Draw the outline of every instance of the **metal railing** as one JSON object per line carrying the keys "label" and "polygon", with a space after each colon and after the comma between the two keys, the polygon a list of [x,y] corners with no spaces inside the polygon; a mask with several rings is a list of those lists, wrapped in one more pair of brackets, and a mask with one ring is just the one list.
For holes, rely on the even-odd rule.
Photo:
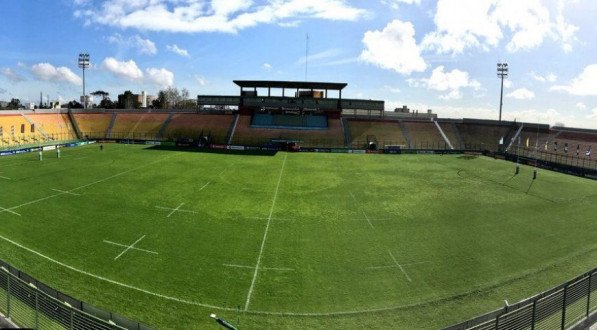
{"label": "metal railing", "polygon": [[73,298],[47,286],[24,273],[5,263],[0,260],[0,313],[4,315],[17,325],[24,328],[45,329],[98,329],[102,330],[117,329],[135,329],[139,330],[152,329],[144,325],[113,313],[108,312]]}
{"label": "metal railing", "polygon": [[503,308],[447,328],[443,330],[462,330],[466,329],[481,330],[524,329],[559,329],[586,328],[596,315],[597,306],[597,273],[597,268],[556,287],[512,305],[507,305]]}

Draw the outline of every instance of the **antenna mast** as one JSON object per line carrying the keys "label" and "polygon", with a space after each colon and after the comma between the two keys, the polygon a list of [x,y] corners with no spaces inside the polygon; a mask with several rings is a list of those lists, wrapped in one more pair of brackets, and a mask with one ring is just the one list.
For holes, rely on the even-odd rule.
{"label": "antenna mast", "polygon": [[309,45],[309,36],[307,32],[306,37],[306,47],[305,64],[305,81],[307,81],[308,73],[308,63]]}

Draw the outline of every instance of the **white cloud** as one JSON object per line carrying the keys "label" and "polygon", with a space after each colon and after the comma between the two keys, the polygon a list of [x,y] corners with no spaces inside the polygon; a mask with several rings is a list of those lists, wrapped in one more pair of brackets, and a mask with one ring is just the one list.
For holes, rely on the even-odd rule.
{"label": "white cloud", "polygon": [[513,85],[512,81],[510,80],[505,79],[504,82],[504,88],[508,89],[512,87]]}
{"label": "white cloud", "polygon": [[551,87],[550,90],[557,91],[563,91],[573,95],[586,96],[597,96],[597,64],[592,64],[585,67],[582,73],[571,81],[569,85],[556,85]]}
{"label": "white cloud", "polygon": [[154,55],[157,53],[157,49],[155,45],[155,43],[148,39],[144,39],[137,35],[136,34],[133,38],[136,47],[139,52],[139,53],[143,54]]}
{"label": "white cloud", "polygon": [[240,0],[213,0],[208,5],[204,1],[190,0],[162,0],[142,1],[120,0],[106,0],[100,6],[84,5],[75,13],[77,17],[84,18],[86,22],[125,28],[133,28],[142,30],[180,32],[218,32],[235,33],[241,30],[261,24],[269,24],[283,22],[299,18],[314,18],[328,20],[343,20],[354,21],[366,15],[368,11],[348,5],[346,0],[280,0],[270,1],[266,4]]}
{"label": "white cloud", "polygon": [[142,72],[137,65],[134,60],[124,61],[119,61],[112,57],[109,57],[104,59],[102,63],[102,67],[106,70],[110,72],[114,75],[118,77],[133,81],[141,81],[144,77]]}
{"label": "white cloud", "polygon": [[397,10],[401,4],[411,5],[414,4],[419,5],[421,2],[421,0],[381,0],[382,4],[386,5],[395,10]]}
{"label": "white cloud", "polygon": [[413,24],[409,22],[403,22],[396,19],[385,26],[383,30],[366,31],[362,40],[365,46],[365,48],[360,55],[360,59],[364,61],[375,65],[383,69],[393,70],[404,75],[408,75],[414,72],[421,72],[426,70],[427,65],[421,56],[419,47],[417,46],[415,38],[415,30]]}
{"label": "white cloud", "polygon": [[[339,49],[329,49],[314,54],[310,54],[308,57],[308,61],[311,63],[318,61],[323,60],[334,57],[340,54],[341,53]],[[307,60],[307,56],[301,56],[297,62],[298,65],[304,65]]]}
{"label": "white cloud", "polygon": [[470,79],[468,72],[463,71],[456,69],[446,72],[444,70],[444,66],[438,66],[433,70],[431,75],[429,78],[417,79],[413,79],[407,80],[412,87],[418,87],[422,86],[432,90],[448,93],[438,97],[445,100],[458,99],[462,98],[461,88],[471,88],[475,90],[481,90],[481,84],[477,81],[473,79]]}
{"label": "white cloud", "polygon": [[171,45],[167,45],[167,49],[172,52],[179,55],[184,57],[188,57],[189,55],[188,51],[185,49],[180,48],[175,44]]}
{"label": "white cloud", "polygon": [[264,70],[270,72],[268,71],[272,71],[273,67],[272,65],[268,63],[264,63],[262,66],[262,67]]}
{"label": "white cloud", "polygon": [[21,82],[27,80],[23,76],[15,72],[10,68],[4,68],[0,69],[0,74],[4,76],[12,82],[12,83],[16,83]]}
{"label": "white cloud", "polygon": [[385,85],[384,88],[385,89],[392,93],[400,93],[401,91],[401,89],[397,87],[393,87],[388,85]]}
{"label": "white cloud", "polygon": [[519,88],[506,95],[506,97],[522,100],[529,100],[534,98],[536,94],[532,91],[525,88]]}
{"label": "white cloud", "polygon": [[548,75],[543,76],[533,71],[530,74],[534,80],[541,82],[550,82],[552,83],[556,81],[557,80],[557,76],[555,74],[551,73],[547,74]]}
{"label": "white cloud", "polygon": [[51,64],[47,63],[39,63],[32,66],[32,72],[37,78],[45,81],[60,82],[64,82],[69,83],[75,85],[82,85],[82,79],[77,75],[72,72],[69,68],[65,67],[55,67]]}
{"label": "white cloud", "polygon": [[144,71],[147,73],[147,81],[163,88],[171,86],[174,84],[174,74],[170,71],[164,68],[148,68]]}
{"label": "white cloud", "polygon": [[279,22],[278,25],[285,28],[291,28],[298,27],[301,23],[303,21],[299,20],[293,20],[289,21]]}
{"label": "white cloud", "polygon": [[128,38],[124,38],[121,34],[115,33],[107,38],[108,42],[114,44],[118,45],[125,48],[132,48],[136,49],[139,54],[153,55],[157,54],[157,48],[154,42],[148,39],[144,39],[138,35],[133,36]]}
{"label": "white cloud", "polygon": [[207,80],[202,76],[198,75],[195,75],[195,79],[200,86],[203,86],[207,84]]}
{"label": "white cloud", "polygon": [[580,102],[579,102],[577,103],[576,104],[576,108],[577,108],[581,110],[585,110],[587,107],[584,103]]}
{"label": "white cloud", "polygon": [[[595,108],[591,110],[591,114],[588,115],[587,118],[595,120],[597,123],[597,108]],[[594,127],[590,127],[594,129],[595,126],[592,126]]]}
{"label": "white cloud", "polygon": [[562,14],[563,4],[559,6],[556,20],[551,19],[549,8],[543,5],[540,0],[527,0],[523,1],[507,0],[439,0],[434,18],[436,29],[425,36],[422,43],[423,48],[436,51],[441,54],[461,54],[467,49],[480,49],[487,51],[498,46],[500,42],[505,36],[510,36],[505,47],[510,52],[533,49],[542,44],[546,38],[562,41],[563,50],[571,50],[571,42],[575,40],[575,34],[578,28],[567,23]]}

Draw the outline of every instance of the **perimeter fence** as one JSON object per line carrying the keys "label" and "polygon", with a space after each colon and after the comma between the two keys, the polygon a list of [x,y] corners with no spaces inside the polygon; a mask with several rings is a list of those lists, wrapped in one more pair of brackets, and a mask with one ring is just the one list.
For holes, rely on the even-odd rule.
{"label": "perimeter fence", "polygon": [[69,329],[96,330],[127,329],[148,330],[152,328],[137,322],[99,308],[73,298],[42,283],[4,262],[0,260],[0,313],[22,328],[45,329]]}
{"label": "perimeter fence", "polygon": [[474,330],[539,329],[587,329],[593,323],[597,322],[597,268],[592,270],[556,287],[524,300],[467,321],[446,328],[443,330]]}

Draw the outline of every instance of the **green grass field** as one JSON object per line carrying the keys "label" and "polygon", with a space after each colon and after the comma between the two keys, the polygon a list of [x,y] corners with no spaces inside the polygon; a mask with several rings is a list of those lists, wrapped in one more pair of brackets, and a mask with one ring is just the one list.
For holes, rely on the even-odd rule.
{"label": "green grass field", "polygon": [[63,149],[61,160],[50,150],[40,163],[35,153],[0,158],[0,258],[51,286],[84,301],[159,328],[218,328],[208,314],[215,313],[241,328],[436,328],[456,323],[502,306],[503,299],[513,302],[556,285],[596,266],[597,254],[597,182],[542,170],[532,183],[530,167],[521,167],[520,175],[513,177],[515,164],[485,157],[422,155],[382,155],[279,153],[273,156],[206,153],[110,144],[101,153],[97,145]]}

